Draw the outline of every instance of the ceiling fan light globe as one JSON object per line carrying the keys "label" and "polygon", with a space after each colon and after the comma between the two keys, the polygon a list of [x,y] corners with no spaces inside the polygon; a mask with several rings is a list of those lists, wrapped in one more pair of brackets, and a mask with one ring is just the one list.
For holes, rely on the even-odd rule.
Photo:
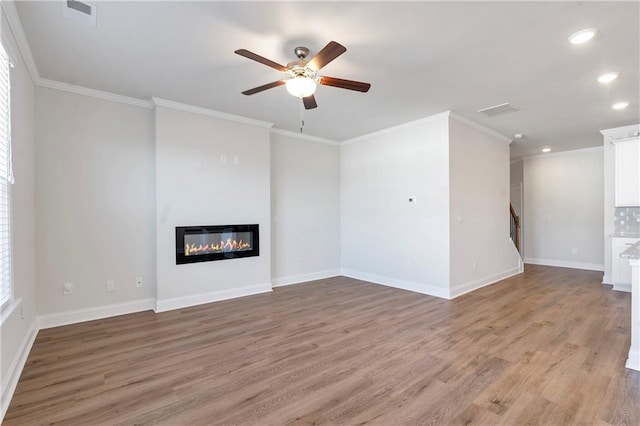
{"label": "ceiling fan light globe", "polygon": [[300,98],[311,96],[315,92],[317,85],[316,81],[312,79],[305,77],[295,77],[286,81],[286,88],[289,93],[294,96]]}

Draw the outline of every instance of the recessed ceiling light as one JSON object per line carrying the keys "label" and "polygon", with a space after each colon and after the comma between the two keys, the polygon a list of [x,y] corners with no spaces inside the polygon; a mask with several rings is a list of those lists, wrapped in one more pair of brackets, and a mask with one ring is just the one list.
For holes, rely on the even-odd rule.
{"label": "recessed ceiling light", "polygon": [[523,134],[521,133],[516,133],[514,136],[515,139],[519,139],[523,138]]}
{"label": "recessed ceiling light", "polygon": [[611,82],[615,80],[619,76],[619,72],[609,72],[611,73],[606,73],[601,75],[597,77],[597,81],[601,83],[606,84]]}
{"label": "recessed ceiling light", "polygon": [[550,148],[546,147],[548,148],[544,148],[543,147],[542,152],[547,153],[551,151],[551,148]]}
{"label": "recessed ceiling light", "polygon": [[612,105],[612,108],[616,110],[621,110],[626,108],[629,104],[629,102],[617,102]]}
{"label": "recessed ceiling light", "polygon": [[579,31],[571,35],[569,38],[570,43],[575,44],[581,44],[587,42],[593,38],[597,34],[597,29],[593,28],[588,28]]}

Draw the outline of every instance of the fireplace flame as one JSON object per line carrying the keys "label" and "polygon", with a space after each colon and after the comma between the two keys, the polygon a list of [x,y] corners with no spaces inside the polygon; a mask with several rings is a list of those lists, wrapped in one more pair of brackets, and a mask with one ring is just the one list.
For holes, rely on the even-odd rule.
{"label": "fireplace flame", "polygon": [[251,244],[242,240],[238,241],[229,238],[225,241],[221,241],[219,244],[204,245],[200,244],[197,247],[195,243],[191,244],[185,243],[185,256],[192,255],[238,251],[251,249]]}

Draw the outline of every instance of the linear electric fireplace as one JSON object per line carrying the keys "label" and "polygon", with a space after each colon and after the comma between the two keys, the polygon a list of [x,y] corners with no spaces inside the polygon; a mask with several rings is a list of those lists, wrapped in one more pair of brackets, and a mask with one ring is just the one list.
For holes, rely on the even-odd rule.
{"label": "linear electric fireplace", "polygon": [[250,225],[195,226],[189,227],[176,227],[176,264],[181,264],[228,259],[255,256],[259,256],[259,233],[258,224]]}

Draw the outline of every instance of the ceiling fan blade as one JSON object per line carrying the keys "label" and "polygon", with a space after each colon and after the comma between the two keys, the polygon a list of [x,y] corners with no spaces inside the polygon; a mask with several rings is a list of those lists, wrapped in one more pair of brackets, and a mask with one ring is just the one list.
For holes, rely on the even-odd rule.
{"label": "ceiling fan blade", "polygon": [[313,109],[317,107],[317,103],[313,94],[312,95],[302,98],[304,106],[306,110]]}
{"label": "ceiling fan blade", "polygon": [[268,59],[256,54],[245,49],[239,49],[234,52],[239,55],[258,62],[273,68],[279,71],[285,72],[287,70],[286,67]]}
{"label": "ceiling fan blade", "polygon": [[263,91],[269,89],[280,86],[285,84],[285,80],[279,80],[267,84],[250,89],[242,92],[242,94],[247,95],[252,95]]}
{"label": "ceiling fan blade", "polygon": [[361,82],[330,77],[324,76],[320,78],[320,84],[328,86],[331,86],[346,89],[362,92],[367,92],[371,85],[368,83]]}
{"label": "ceiling fan blade", "polygon": [[342,54],[348,50],[343,46],[335,41],[331,41],[322,49],[316,54],[314,58],[309,61],[308,66],[313,69],[319,70]]}

